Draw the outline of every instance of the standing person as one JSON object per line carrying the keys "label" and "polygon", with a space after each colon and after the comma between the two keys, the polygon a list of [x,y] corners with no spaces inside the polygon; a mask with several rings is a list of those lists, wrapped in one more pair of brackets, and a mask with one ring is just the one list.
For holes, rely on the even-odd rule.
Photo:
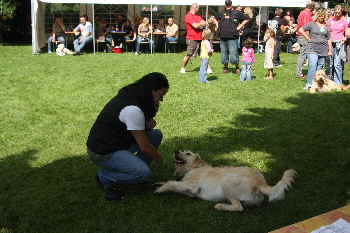
{"label": "standing person", "polygon": [[231,0],[225,0],[225,10],[218,16],[219,22],[218,30],[218,34],[220,38],[221,62],[223,65],[223,72],[228,73],[229,71],[228,66],[229,62],[235,66],[235,73],[238,74],[240,73],[239,66],[239,55],[238,51],[239,45],[239,34],[243,29],[245,25],[249,22],[249,17],[245,15],[240,11],[233,9]]}
{"label": "standing person", "polygon": [[296,72],[296,77],[304,79],[304,75],[302,71],[303,65],[307,58],[305,51],[305,49],[307,42],[305,38],[299,31],[299,29],[310,22],[314,21],[313,20],[312,18],[314,9],[315,9],[315,2],[311,2],[306,5],[306,8],[302,11],[300,13],[297,19],[297,29],[296,34],[297,38],[297,42],[300,46],[300,50],[297,61]]}
{"label": "standing person", "polygon": [[157,113],[160,102],[166,94],[169,88],[168,80],[164,74],[154,72],[146,75],[137,81],[119,90],[118,94],[108,102],[98,116],[91,129],[87,141],[87,150],[90,160],[100,168],[96,176],[96,180],[100,187],[104,189],[106,200],[118,200],[123,199],[123,191],[119,189],[130,187],[145,187],[140,184],[150,183],[150,166],[152,160],[160,161],[162,157],[160,153],[157,149],[162,141],[162,134],[160,130],[154,129],[156,123],[154,119]]}
{"label": "standing person", "polygon": [[288,24],[286,28],[285,34],[286,48],[286,52],[289,53],[292,51],[292,45],[296,43],[297,41],[295,33],[296,33],[297,27],[296,29],[297,24],[295,24],[295,20],[291,12],[292,11],[287,10],[286,13],[287,14],[283,17],[287,22]]}
{"label": "standing person", "polygon": [[207,76],[208,76],[207,69],[208,71],[209,58],[212,54],[213,53],[213,49],[209,40],[210,37],[212,32],[208,29],[205,29],[202,34],[202,38],[200,50],[200,54],[201,62],[199,74],[199,81],[203,83],[208,83]]}
{"label": "standing person", "polygon": [[186,15],[184,19],[185,24],[186,28],[186,37],[187,53],[186,55],[183,59],[182,65],[180,71],[180,73],[186,73],[186,69],[185,69],[191,57],[194,56],[198,49],[200,44],[200,42],[202,39],[202,31],[206,25],[206,23],[202,18],[201,16],[197,15],[199,9],[199,5],[197,3],[193,3],[191,6],[190,10]]}
{"label": "standing person", "polygon": [[345,43],[346,41],[345,32],[349,24],[345,17],[347,13],[344,7],[338,4],[335,8],[334,17],[330,18],[327,23],[328,24],[328,28],[330,32],[330,39],[332,43],[333,55],[330,59],[330,77],[340,86],[343,82],[343,75],[344,65],[346,60]]}
{"label": "standing person", "polygon": [[64,44],[65,40],[64,36],[65,34],[66,29],[64,24],[62,16],[58,16],[57,14],[54,19],[54,23],[52,26],[52,33],[50,37],[48,39],[48,53],[52,53],[52,43],[54,43],[58,42]]}
{"label": "standing person", "polygon": [[308,68],[307,81],[305,88],[308,90],[312,85],[314,75],[316,71],[321,69],[325,63],[326,56],[332,56],[332,42],[331,44],[329,33],[325,19],[326,17],[326,10],[320,8],[315,15],[314,22],[310,22],[299,29],[299,32],[306,38],[307,42],[305,52],[307,55],[308,62],[309,64]]}
{"label": "standing person", "polygon": [[244,29],[241,34],[240,37],[240,39],[243,43],[246,39],[251,38],[256,35],[256,33],[253,29],[254,25],[254,23],[253,19],[254,15],[253,11],[251,7],[245,7],[243,11],[244,15],[249,17],[249,22],[245,25]]}
{"label": "standing person", "polygon": [[89,43],[91,43],[93,39],[92,32],[92,25],[89,21],[88,23],[88,19],[87,15],[84,15],[80,16],[80,24],[73,30],[76,36],[80,36],[78,38],[74,40],[73,44],[74,44],[75,55],[80,55],[81,50]]}
{"label": "standing person", "polygon": [[274,67],[279,67],[283,66],[281,64],[280,54],[281,50],[281,41],[284,34],[288,25],[287,21],[283,18],[282,17],[283,10],[280,8],[276,8],[275,11],[275,16],[271,21],[269,27],[270,27],[274,30],[276,35],[275,40],[276,40],[276,44],[274,52],[274,60],[273,58]]}
{"label": "standing person", "polygon": [[265,51],[264,68],[267,69],[267,74],[265,79],[268,80],[273,80],[273,69],[274,67],[273,62],[274,52],[276,44],[275,36],[275,32],[273,29],[269,28],[267,28],[264,38],[265,44]]}
{"label": "standing person", "polygon": [[254,56],[253,41],[249,38],[243,42],[242,55],[242,67],[240,75],[240,80],[243,81],[248,81],[252,80],[252,65],[254,62],[255,61]]}

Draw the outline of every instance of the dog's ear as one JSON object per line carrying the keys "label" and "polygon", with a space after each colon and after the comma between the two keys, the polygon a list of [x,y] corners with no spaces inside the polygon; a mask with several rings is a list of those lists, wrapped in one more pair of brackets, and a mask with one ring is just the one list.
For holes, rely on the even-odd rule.
{"label": "dog's ear", "polygon": [[321,78],[317,80],[317,84],[319,88],[322,88],[323,87],[325,82],[323,78]]}

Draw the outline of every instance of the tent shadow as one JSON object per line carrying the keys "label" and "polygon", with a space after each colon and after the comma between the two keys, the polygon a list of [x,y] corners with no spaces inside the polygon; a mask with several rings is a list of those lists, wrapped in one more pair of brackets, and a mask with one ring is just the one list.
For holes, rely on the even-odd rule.
{"label": "tent shadow", "polygon": [[219,127],[209,128],[206,133],[198,137],[172,138],[165,143],[169,146],[185,148],[199,153],[206,160],[216,165],[248,165],[246,161],[240,161],[233,157],[222,162],[216,162],[215,158],[220,158],[220,155],[238,153],[247,149],[253,152],[262,152],[267,155],[263,161],[266,167],[265,176],[268,181],[277,181],[281,178],[283,171],[289,168],[294,168],[300,174],[291,192],[289,201],[293,202],[293,197],[299,197],[303,196],[303,200],[299,200],[295,205],[295,209],[288,210],[297,213],[297,207],[305,210],[302,216],[312,216],[346,204],[350,197],[350,159],[349,155],[350,151],[349,141],[347,135],[350,135],[350,122],[346,119],[350,112],[350,96],[346,93],[326,93],[314,95],[303,93],[296,97],[286,98],[286,102],[293,106],[288,109],[266,108],[254,108],[248,109],[249,113],[239,115],[232,120],[231,127]]}

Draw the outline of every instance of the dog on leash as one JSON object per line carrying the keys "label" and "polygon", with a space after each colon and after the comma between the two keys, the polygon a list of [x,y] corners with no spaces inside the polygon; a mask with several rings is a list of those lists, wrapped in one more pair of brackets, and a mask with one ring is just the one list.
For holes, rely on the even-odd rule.
{"label": "dog on leash", "polygon": [[230,203],[219,203],[215,205],[215,209],[226,211],[243,211],[242,203],[249,205],[259,205],[264,201],[264,195],[268,197],[269,202],[284,199],[285,192],[291,185],[297,173],[295,170],[291,169],[285,171],[281,180],[276,185],[272,186],[268,185],[263,176],[257,169],[246,167],[213,167],[203,161],[199,155],[190,151],[180,151],[174,153],[175,165],[176,163],[175,175],[183,176],[182,181],[170,181],[163,183],[163,185],[156,189],[155,193],[173,192],[210,201],[225,201]]}
{"label": "dog on leash", "polygon": [[328,92],[336,90],[337,91],[344,91],[350,88],[350,85],[345,86],[343,85],[339,85],[328,77],[325,72],[324,70],[317,70],[315,74],[313,79],[313,83],[310,89],[309,90],[310,93],[323,92]]}

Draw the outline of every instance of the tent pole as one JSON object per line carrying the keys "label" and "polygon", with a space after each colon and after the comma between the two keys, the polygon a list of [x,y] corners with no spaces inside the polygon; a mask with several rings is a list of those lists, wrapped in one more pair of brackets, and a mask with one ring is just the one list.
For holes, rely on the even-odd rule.
{"label": "tent pole", "polygon": [[258,33],[258,53],[260,53],[260,36],[261,22],[261,6],[259,6],[259,18]]}
{"label": "tent pole", "polygon": [[206,21],[208,21],[208,5],[206,5]]}
{"label": "tent pole", "polygon": [[151,54],[153,54],[153,44],[152,46],[153,42],[152,44],[151,41],[153,41],[153,28],[154,30],[153,25],[153,6],[151,3],[150,7],[151,13],[151,20],[150,18],[151,24],[151,29],[152,27],[151,33],[150,42]]}
{"label": "tent pole", "polygon": [[96,53],[95,48],[96,50],[95,45],[96,41],[95,40],[95,21],[94,8],[94,4],[92,4],[92,8],[93,22],[93,33],[92,31],[93,35],[93,47],[94,55],[96,55]]}

